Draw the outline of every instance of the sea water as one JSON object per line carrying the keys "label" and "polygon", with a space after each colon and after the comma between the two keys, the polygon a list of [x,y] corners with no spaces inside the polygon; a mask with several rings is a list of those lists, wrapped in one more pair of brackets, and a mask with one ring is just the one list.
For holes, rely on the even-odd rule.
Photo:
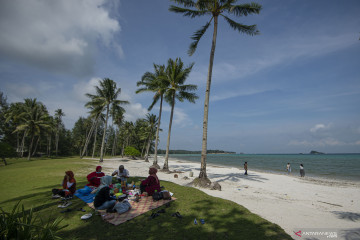
{"label": "sea water", "polygon": [[[304,165],[306,176],[343,180],[360,181],[360,154],[207,154],[207,163],[211,164],[234,167],[241,169],[243,169],[244,162],[248,162],[248,173],[252,170],[257,171],[286,174],[286,167],[287,163],[290,163],[292,170],[291,175],[299,175],[300,164]],[[200,163],[201,159],[201,154],[170,154],[169,159],[182,160]]]}

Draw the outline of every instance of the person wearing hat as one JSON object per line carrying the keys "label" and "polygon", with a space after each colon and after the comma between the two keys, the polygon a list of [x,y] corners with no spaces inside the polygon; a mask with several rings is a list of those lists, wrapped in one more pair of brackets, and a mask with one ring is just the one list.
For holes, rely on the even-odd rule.
{"label": "person wearing hat", "polygon": [[129,171],[127,169],[126,170],[122,164],[121,166],[120,164],[119,169],[115,170],[112,174],[112,176],[115,176],[116,175],[118,182],[126,182],[129,177]]}

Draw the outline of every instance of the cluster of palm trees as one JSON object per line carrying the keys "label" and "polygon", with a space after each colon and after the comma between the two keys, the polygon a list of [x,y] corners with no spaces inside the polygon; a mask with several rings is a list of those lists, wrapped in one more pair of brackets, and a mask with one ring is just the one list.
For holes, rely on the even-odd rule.
{"label": "cluster of palm trees", "polygon": [[[61,109],[57,109],[55,113],[55,117],[50,116],[48,111],[45,105],[35,99],[27,98],[22,102],[12,103],[5,113],[5,122],[10,123],[13,128],[12,134],[16,134],[17,144],[16,151],[21,158],[27,150],[28,154],[28,159],[29,161],[33,155],[34,157],[41,139],[47,139],[47,155],[50,156],[51,152],[51,140],[53,135],[55,134],[55,140],[56,156],[58,152],[59,134],[59,130],[63,127],[61,118],[64,114]],[[26,146],[26,142],[29,144]]]}
{"label": "cluster of palm trees", "polygon": [[175,104],[177,100],[181,102],[185,100],[194,103],[198,96],[193,91],[197,90],[197,85],[188,84],[184,84],[191,71],[194,64],[193,63],[186,67],[180,58],[176,58],[175,60],[169,59],[166,66],[154,64],[154,72],[146,72],[142,77],[141,81],[137,81],[137,86],[142,86],[135,93],[148,92],[154,92],[153,102],[151,104],[148,108],[149,112],[160,99],[159,119],[158,117],[156,130],[155,145],[153,167],[160,168],[157,161],[157,146],[159,139],[159,134],[163,100],[170,104],[171,109],[167,142],[166,152],[163,170],[169,170],[168,162],[171,132]]}

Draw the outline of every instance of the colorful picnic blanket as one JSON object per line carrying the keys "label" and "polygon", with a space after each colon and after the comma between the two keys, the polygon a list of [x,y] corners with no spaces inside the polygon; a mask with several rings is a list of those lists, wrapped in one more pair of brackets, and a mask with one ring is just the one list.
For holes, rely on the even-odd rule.
{"label": "colorful picnic blanket", "polygon": [[[133,201],[129,201],[132,207],[128,212],[122,214],[114,213],[110,213],[115,216],[114,218],[109,220],[104,220],[114,225],[118,225],[138,216],[145,213],[149,211],[157,208],[171,201],[177,200],[175,199],[177,198],[173,198],[170,200],[165,200],[153,201],[152,197],[148,197],[143,197],[137,202]],[[88,203],[88,207],[94,208],[93,203]]]}

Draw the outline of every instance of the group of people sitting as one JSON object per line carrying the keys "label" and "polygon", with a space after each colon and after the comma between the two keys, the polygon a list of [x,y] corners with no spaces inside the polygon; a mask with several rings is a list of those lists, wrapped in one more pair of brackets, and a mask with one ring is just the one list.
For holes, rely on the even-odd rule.
{"label": "group of people sitting", "polygon": [[[115,212],[122,213],[127,211],[132,206],[125,200],[120,202],[116,200],[113,195],[119,191],[119,187],[112,184],[113,176],[116,176],[118,183],[126,183],[129,176],[129,171],[125,169],[123,165],[120,165],[118,169],[116,170],[109,176],[102,172],[102,166],[97,166],[95,171],[87,175],[88,182],[87,186],[91,188],[93,193],[95,194],[94,203],[94,207],[99,210],[107,210],[107,212]],[[55,196],[63,197],[67,199],[72,197],[76,190],[76,181],[74,177],[74,173],[71,171],[66,171],[62,184],[62,189],[53,189],[52,191]],[[149,176],[145,180],[141,181],[140,190],[141,194],[146,192],[148,196],[152,196],[155,191],[161,192],[160,186],[160,182],[156,174],[158,169],[154,168],[149,168]]]}

